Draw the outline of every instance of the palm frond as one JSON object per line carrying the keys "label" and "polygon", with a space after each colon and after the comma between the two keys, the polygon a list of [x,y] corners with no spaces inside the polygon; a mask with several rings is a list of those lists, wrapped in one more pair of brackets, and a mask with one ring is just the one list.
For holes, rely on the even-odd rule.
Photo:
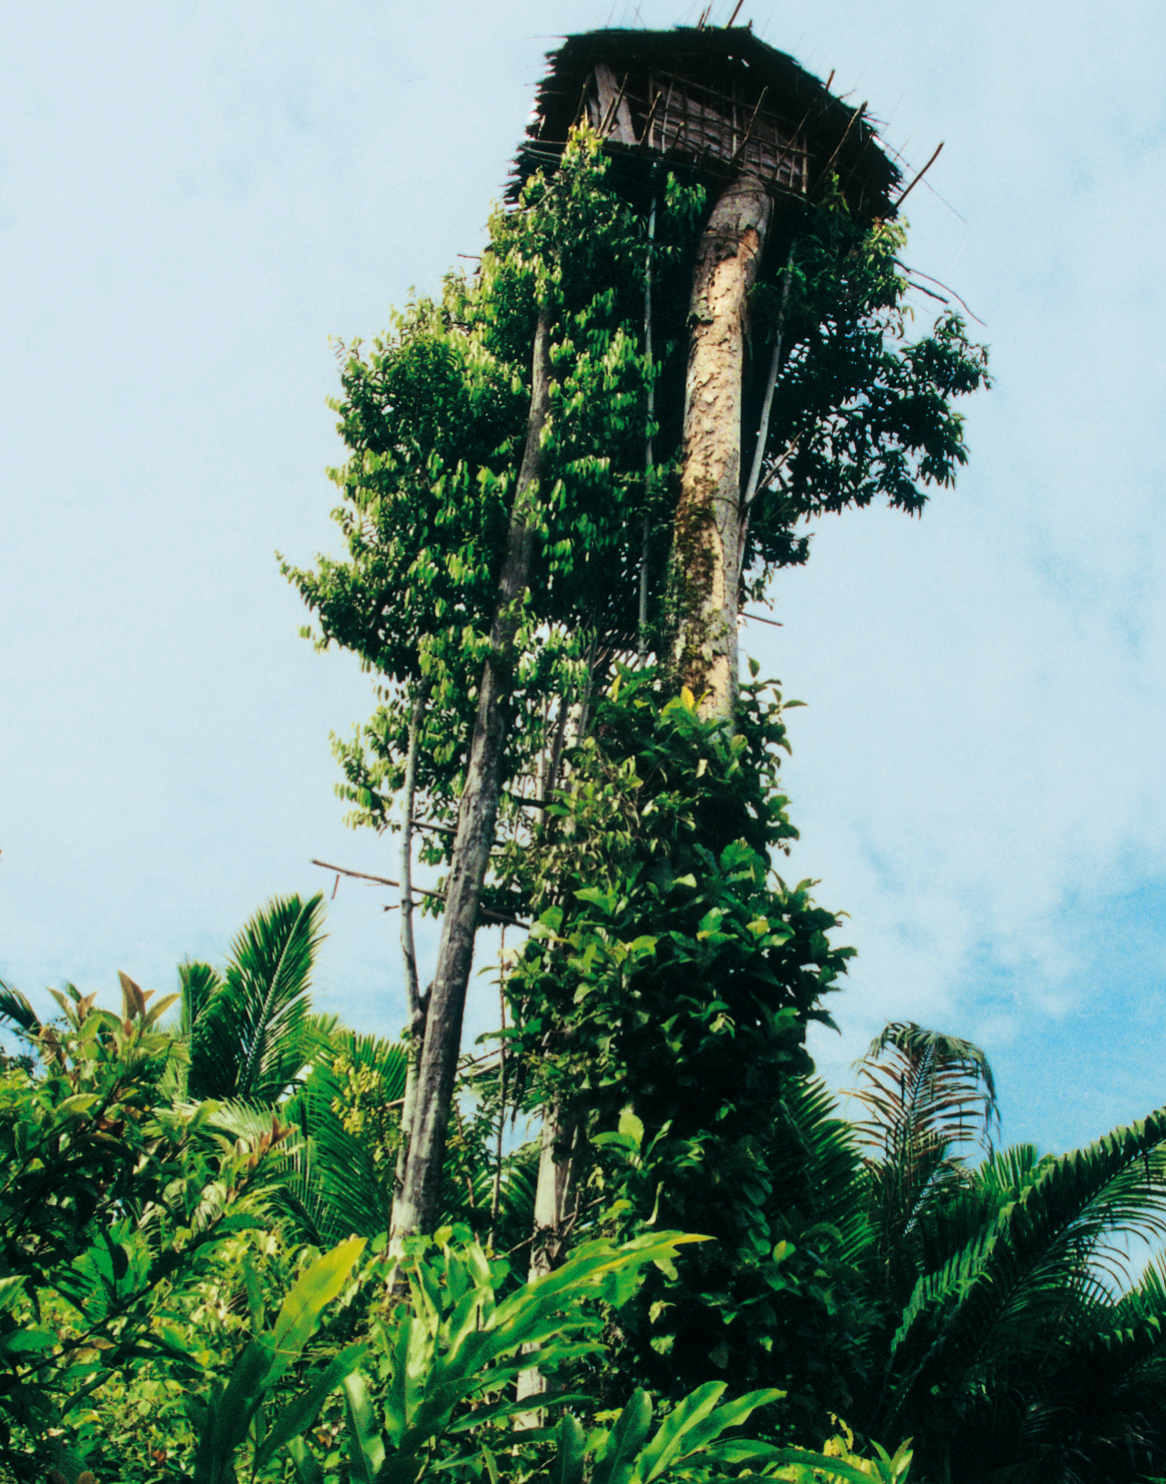
{"label": "palm frond", "polygon": [[785,1209],[798,1208],[809,1224],[831,1226],[839,1235],[838,1256],[844,1261],[857,1262],[871,1244],[872,1233],[868,1216],[869,1183],[853,1126],[839,1115],[835,1096],[821,1079],[791,1079],[783,1096],[783,1119],[775,1131],[772,1177]]}
{"label": "palm frond", "polygon": [[1052,1156],[1042,1156],[1035,1144],[1023,1143],[991,1152],[974,1171],[975,1185],[987,1201],[998,1209],[1009,1200],[1015,1199],[1037,1176],[1044,1161]]}
{"label": "palm frond", "polygon": [[393,1195],[394,1143],[400,1114],[384,1115],[403,1099],[408,1056],[405,1046],[374,1035],[341,1030],[333,1033],[327,1046],[318,1046],[315,1061],[303,1086],[289,1109],[305,1138],[288,1166],[289,1213],[330,1243],[352,1236],[374,1236],[389,1229]]}
{"label": "palm frond", "polygon": [[1046,1357],[1050,1346],[1063,1348],[1082,1330],[1082,1319],[1095,1305],[1112,1303],[1124,1260],[1124,1240],[1132,1235],[1152,1240],[1166,1236],[1166,1115],[1166,1108],[1139,1123],[1113,1132],[1087,1148],[1040,1162],[986,1230],[939,1271],[920,1280],[906,1308],[892,1350],[893,1398],[887,1420],[892,1422],[934,1383],[1006,1355],[1010,1365],[1024,1364],[1027,1356]]}
{"label": "palm frond", "polygon": [[1004,1206],[1015,1199],[1036,1175],[1042,1159],[1035,1145],[1025,1144],[991,1152],[974,1171],[960,1171],[963,1178],[948,1180],[918,1214],[914,1233],[919,1269],[922,1274],[935,1274],[973,1242],[976,1237],[993,1223]]}
{"label": "palm frond", "polygon": [[310,980],[323,914],[322,896],[318,894],[305,904],[297,896],[274,899],[248,922],[232,945],[232,957],[221,980],[215,986],[203,966],[191,966],[191,997],[203,997],[192,1024],[189,1089],[195,1097],[235,1098],[262,1104],[277,1101],[295,1083],[311,1055],[313,1040],[310,1013]]}
{"label": "palm frond", "polygon": [[180,994],[179,1035],[190,1043],[193,1036],[194,1028],[221,987],[222,979],[218,972],[211,966],[205,963],[187,960],[178,967]]}
{"label": "palm frond", "polygon": [[344,1127],[340,1119],[334,1115],[319,1117],[310,1136],[292,1153],[284,1182],[290,1199],[287,1212],[308,1217],[324,1244],[332,1244],[352,1236],[371,1237],[390,1230],[393,1195],[393,1165],[378,1164],[367,1144]]}
{"label": "palm frond", "polygon": [[43,1028],[42,1023],[25,995],[0,979],[0,1017],[10,1022],[31,1038],[39,1036]]}
{"label": "palm frond", "polygon": [[854,1125],[857,1141],[868,1150],[869,1202],[881,1286],[885,1299],[894,1305],[906,1302],[920,1276],[940,1253],[932,1250],[937,1230],[928,1223],[934,1213],[966,1204],[967,1172],[963,1149],[978,1143],[990,1152],[998,1111],[993,1075],[984,1053],[971,1043],[908,1023],[892,1023],[877,1037],[857,1067],[860,1085],[852,1092],[867,1114]]}
{"label": "palm frond", "polygon": [[368,1033],[358,1033],[344,1028],[333,1033],[328,1044],[328,1052],[341,1054],[354,1068],[371,1071],[379,1080],[380,1096],[388,1103],[399,1101],[404,1095],[408,1061],[408,1053],[404,1044]]}
{"label": "palm frond", "polygon": [[885,1027],[856,1066],[861,1082],[853,1095],[872,1115],[855,1125],[859,1137],[881,1160],[895,1160],[904,1150],[924,1146],[949,1146],[978,1141],[990,1151],[993,1131],[998,1125],[999,1113],[993,1073],[984,1052],[972,1043],[909,1023],[893,1023]]}

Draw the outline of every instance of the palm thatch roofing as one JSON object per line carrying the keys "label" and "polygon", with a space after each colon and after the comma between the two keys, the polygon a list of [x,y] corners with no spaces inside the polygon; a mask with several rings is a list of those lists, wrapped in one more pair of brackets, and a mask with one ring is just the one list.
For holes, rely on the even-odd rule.
{"label": "palm thatch roofing", "polygon": [[584,119],[605,135],[609,150],[626,158],[626,167],[663,161],[713,182],[748,172],[763,180],[773,193],[813,202],[837,180],[851,212],[864,221],[892,215],[901,173],[883,151],[864,105],[857,107],[839,98],[790,56],[759,41],[748,28],[678,28],[667,31],[610,29],[569,36],[548,58],[551,65],[538,90],[533,118],[516,161],[512,196],[531,173],[555,167],[572,126]]}

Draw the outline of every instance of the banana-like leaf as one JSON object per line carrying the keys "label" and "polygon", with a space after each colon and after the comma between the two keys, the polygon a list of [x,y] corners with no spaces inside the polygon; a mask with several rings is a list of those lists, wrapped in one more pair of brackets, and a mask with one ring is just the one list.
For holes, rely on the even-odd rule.
{"label": "banana-like leaf", "polygon": [[306,1445],[301,1437],[294,1437],[286,1446],[286,1450],[292,1461],[298,1484],[325,1484],[324,1474],[312,1451]]}
{"label": "banana-like leaf", "polygon": [[319,1258],[301,1275],[285,1298],[268,1342],[272,1353],[271,1381],[278,1379],[298,1356],[317,1328],[324,1310],[343,1290],[367,1244],[363,1238],[351,1238]]}
{"label": "banana-like leaf", "polygon": [[[365,1246],[363,1239],[355,1239],[324,1255],[302,1274],[285,1299],[271,1333],[252,1339],[239,1358],[225,1387],[213,1392],[199,1430],[192,1476],[194,1484],[231,1484],[234,1478],[234,1456],[256,1423],[258,1453],[268,1458],[279,1443],[266,1447],[259,1423],[265,1402],[292,1362],[297,1358],[316,1329],[325,1306],[340,1294]],[[320,1378],[313,1378],[307,1389],[315,1400],[315,1410],[302,1426],[309,1426],[325,1396],[343,1379],[338,1373],[330,1385],[316,1396]],[[281,1422],[288,1438],[295,1435],[294,1413]]]}
{"label": "banana-like leaf", "polygon": [[610,1432],[592,1470],[591,1484],[628,1484],[635,1470],[640,1451],[647,1437],[653,1414],[652,1402],[645,1391],[637,1389],[621,1412]]}
{"label": "banana-like leaf", "polygon": [[[501,1394],[530,1363],[528,1346],[538,1345],[540,1364],[549,1372],[594,1349],[604,1319],[586,1301],[604,1298],[615,1279],[650,1262],[670,1260],[687,1237],[669,1233],[652,1233],[619,1247],[599,1240],[579,1248],[560,1269],[524,1286],[499,1305],[495,1298],[496,1272],[476,1244],[434,1251],[420,1242],[400,1260],[410,1286],[411,1312],[402,1308],[372,1325],[373,1343],[381,1348],[387,1377],[383,1395],[383,1424],[372,1416],[362,1380],[351,1375],[345,1383],[349,1422],[348,1454],[355,1478],[376,1477],[379,1484],[407,1484],[440,1439],[529,1410],[529,1406]],[[647,1397],[626,1412],[597,1468],[605,1478],[618,1459],[621,1465],[609,1484],[626,1484],[620,1440],[634,1435],[633,1462],[646,1430],[635,1425]],[[472,1398],[486,1404],[467,1415],[463,1404]],[[560,1404],[570,1399],[558,1394],[552,1399]]]}
{"label": "banana-like leaf", "polygon": [[375,1484],[385,1460],[385,1449],[367,1385],[362,1376],[354,1373],[345,1378],[343,1383],[345,1395],[348,1430],[347,1458],[350,1478],[360,1484]]}
{"label": "banana-like leaf", "polygon": [[[725,1444],[714,1444],[707,1450],[706,1461],[710,1464],[751,1465],[759,1471],[763,1468],[767,1475],[777,1474],[778,1479],[793,1478],[810,1484],[820,1475],[854,1484],[870,1484],[883,1476],[876,1464],[864,1468],[841,1458],[798,1448],[785,1447],[747,1440]],[[904,1479],[907,1473],[904,1469],[893,1476],[897,1480]]]}
{"label": "banana-like leaf", "polygon": [[244,1441],[252,1420],[264,1394],[271,1365],[271,1350],[259,1341],[251,1341],[236,1363],[228,1384],[209,1399],[208,1410],[197,1445],[192,1470],[193,1484],[233,1484],[235,1454]]}
{"label": "banana-like leaf", "polygon": [[[646,1484],[677,1462],[701,1454],[728,1429],[742,1425],[758,1407],[769,1405],[781,1399],[784,1393],[774,1388],[765,1388],[746,1394],[712,1410],[701,1408],[701,1415],[687,1413],[674,1425],[673,1421],[700,1392],[694,1393],[671,1414],[645,1453],[640,1472]],[[669,1446],[657,1458],[653,1451],[659,1438],[672,1423]],[[653,1456],[652,1468],[648,1468],[649,1454]],[[709,1383],[720,1387],[724,1391],[723,1383]]]}
{"label": "banana-like leaf", "polygon": [[368,1344],[359,1342],[348,1346],[306,1379],[305,1385],[273,1421],[255,1458],[255,1472],[259,1473],[281,1448],[285,1448],[313,1425],[325,1399],[344,1382],[347,1377],[357,1370],[368,1351]]}
{"label": "banana-like leaf", "polygon": [[585,1457],[585,1435],[579,1422],[569,1413],[565,1413],[561,1419],[557,1432],[557,1452],[550,1470],[550,1484],[583,1484]]}
{"label": "banana-like leaf", "polygon": [[684,1447],[686,1434],[707,1418],[726,1389],[725,1382],[709,1382],[692,1392],[669,1413],[651,1440],[644,1448],[636,1471],[645,1484],[649,1484],[667,1470],[674,1460],[687,1451]]}

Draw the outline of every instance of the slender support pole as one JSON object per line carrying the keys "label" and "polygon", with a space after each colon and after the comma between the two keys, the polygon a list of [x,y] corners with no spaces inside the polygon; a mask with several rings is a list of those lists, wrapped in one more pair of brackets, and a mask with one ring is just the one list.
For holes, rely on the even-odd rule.
{"label": "slender support pole", "polygon": [[646,663],[648,652],[649,541],[650,535],[649,503],[653,492],[654,460],[654,442],[652,430],[655,418],[655,397],[652,322],[652,259],[655,236],[657,207],[653,196],[649,219],[648,246],[644,320],[645,354],[648,375],[646,440],[645,445],[645,507],[643,517],[642,546],[640,573],[638,622],[638,656],[641,664]]}
{"label": "slender support pole", "polygon": [[505,975],[507,966],[505,944],[505,927],[501,935],[500,955],[499,1002],[501,1036],[499,1040],[499,1102],[495,1154],[495,1169],[492,1185],[490,1223],[487,1245],[488,1249],[493,1249],[500,1206],[504,1132],[507,1088],[507,1029]]}
{"label": "slender support pole", "polygon": [[771,418],[775,391],[780,372],[796,242],[791,244],[784,275],[784,279],[771,363],[750,473],[742,495],[741,505],[745,512],[750,507],[757,493]]}
{"label": "slender support pole", "polygon": [[545,306],[539,312],[532,358],[532,390],[526,442],[510,519],[488,655],[483,668],[477,712],[453,849],[436,971],[430,991],[412,1131],[403,1187],[394,1205],[392,1228],[395,1237],[434,1230],[438,1218],[444,1149],[455,1084],[465,1002],[485,874],[494,838],[515,661],[515,647],[536,539],[535,503],[543,460],[543,447],[550,406],[550,323]]}
{"label": "slender support pole", "polygon": [[415,809],[417,762],[420,732],[431,683],[428,678],[422,678],[410,722],[404,784],[400,878],[401,946],[404,965],[409,1034],[406,1080],[401,1117],[401,1140],[398,1148],[394,1179],[394,1200],[403,1188],[416,1098],[416,1088],[425,1023],[425,1004],[420,992],[413,927],[412,847]]}

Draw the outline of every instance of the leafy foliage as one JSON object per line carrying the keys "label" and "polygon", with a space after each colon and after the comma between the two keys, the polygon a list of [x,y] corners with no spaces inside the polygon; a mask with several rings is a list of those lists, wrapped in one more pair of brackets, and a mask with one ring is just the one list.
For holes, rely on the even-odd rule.
{"label": "leafy foliage", "polygon": [[[526,597],[508,775],[532,778],[566,708],[586,701],[591,675],[634,641],[641,578],[646,581],[652,645],[667,628],[666,589],[679,461],[692,253],[710,206],[702,189],[668,174],[658,181],[650,218],[640,192],[626,194],[594,134],[577,131],[553,175],[531,177],[515,210],[495,213],[479,272],[448,275],[440,300],[419,299],[371,349],[344,345],[339,429],[351,456],[333,476],[344,497],[334,513],[348,549],[343,561],[320,557],[312,570],[282,565],[318,620],[317,644],[350,648],[379,679],[381,705],[360,735],[335,742],[354,822],[381,828],[392,822],[391,796],[400,789],[412,707],[423,681],[428,687],[419,785],[433,820],[446,820],[457,797],[525,428],[537,305],[550,306],[553,382],[533,572]],[[865,227],[849,218],[840,197],[797,218],[770,248],[751,310],[753,382],[746,388],[746,427],[755,427],[766,392],[767,347],[780,343],[774,411],[765,436],[759,491],[746,516],[745,586],[760,597],[772,569],[807,557],[806,517],[870,503],[878,494],[911,513],[923,508],[929,487],[948,484],[967,455],[953,401],[987,383],[986,352],[968,342],[962,322],[947,314],[918,342],[909,341],[908,279],[898,263],[904,232],[892,222]],[[651,277],[654,314],[652,354],[645,339],[644,288]],[[449,842],[439,836],[426,842],[432,859],[445,860]],[[650,470],[644,459],[647,437],[656,449]],[[652,386],[659,415],[648,415]]]}
{"label": "leafy foliage", "polygon": [[[1159,1243],[1166,1228],[1166,1122],[1161,1111],[1082,1150],[1041,1158],[1031,1145],[994,1151],[989,1139],[998,1117],[991,1069],[977,1046],[911,1025],[895,1024],[877,1037],[861,1067],[858,1095],[866,1116],[855,1129],[868,1153],[858,1182],[867,1199],[868,1239],[854,1249],[855,1268],[883,1317],[870,1325],[866,1344],[880,1366],[856,1377],[852,1419],[876,1434],[911,1432],[925,1473],[955,1480],[1014,1479],[1132,1480],[1161,1467],[1166,1405],[1166,1356],[1161,1347],[1161,1275],[1153,1263],[1138,1281],[1130,1279],[1130,1243]],[[989,1151],[976,1168],[967,1162],[977,1143]]]}
{"label": "leafy foliage", "polygon": [[910,341],[909,275],[900,262],[907,231],[901,222],[880,221],[867,228],[850,217],[840,198],[809,214],[794,230],[786,267],[792,291],[787,297],[762,284],[758,307],[765,340],[782,333],[784,349],[744,564],[755,596],[761,596],[773,568],[806,559],[809,543],[798,527],[808,517],[866,506],[881,495],[893,507],[917,515],[927,503],[929,486],[948,486],[967,457],[962,418],[952,402],[989,384],[987,350],[970,342],[960,316],[945,310],[924,338]]}
{"label": "leafy foliage", "polygon": [[364,1240],[354,1238],[316,1260],[300,1277],[288,1293],[270,1330],[255,1336],[242,1351],[226,1381],[216,1381],[205,1396],[194,1397],[191,1408],[198,1436],[191,1469],[192,1484],[235,1484],[235,1455],[250,1436],[252,1447],[252,1479],[264,1473],[268,1463],[312,1426],[326,1397],[349,1377],[366,1354],[366,1345],[352,1344],[302,1377],[296,1394],[277,1413],[271,1408],[280,1382],[295,1364],[320,1323],[324,1309],[341,1294],[364,1248]]}
{"label": "leafy foliage", "polygon": [[334,476],[345,500],[335,513],[349,553],[343,562],[320,557],[312,571],[283,566],[320,624],[319,644],[349,647],[391,687],[361,739],[337,745],[357,819],[381,826],[389,820],[388,799],[400,786],[412,702],[423,677],[428,687],[419,784],[439,812],[455,802],[490,625],[529,404],[532,338],[539,302],[550,306],[553,385],[538,516],[537,551],[520,631],[515,723],[510,732],[510,777],[528,770],[547,738],[546,698],[578,686],[590,636],[597,626],[628,628],[638,546],[629,539],[629,518],[643,506],[643,408],[649,367],[630,327],[639,317],[646,226],[604,183],[606,164],[595,137],[580,134],[554,177],[529,182],[519,211],[495,214],[479,274],[448,276],[441,301],[421,300],[398,318],[393,337],[345,352],[340,430],[352,456]]}
{"label": "leafy foliage", "polygon": [[[803,1043],[809,1020],[829,1020],[822,1002],[844,972],[851,950],[830,946],[837,917],[812,903],[808,881],[791,888],[770,873],[765,852],[794,834],[777,783],[778,751],[786,739],[780,707],[757,684],[744,688],[736,731],[702,718],[691,694],[664,702],[654,675],[624,673],[596,709],[593,732],[572,752],[565,790],[549,808],[545,834],[508,857],[508,867],[540,915],[508,984],[520,1049],[537,1099],[578,1119],[590,1146],[591,1186],[598,1201],[615,1201],[610,1220],[635,1224],[654,1220],[706,1233],[718,1241],[687,1255],[674,1275],[649,1278],[641,1304],[622,1321],[632,1372],[672,1395],[717,1369],[738,1387],[769,1375],[787,1390],[805,1383],[803,1322],[833,1328],[847,1306],[820,1277],[819,1243],[791,1240],[789,1194],[776,1177],[796,1163],[797,1131],[786,1098],[812,1068]],[[798,1292],[807,1302],[794,1324],[788,1295]]]}
{"label": "leafy foliage", "polygon": [[[402,1044],[341,1029],[333,1034],[286,1112],[298,1135],[284,1146],[286,1184],[279,1197],[296,1229],[317,1246],[326,1246],[352,1234],[373,1238],[389,1230],[406,1070],[406,1049]],[[533,1149],[528,1146],[499,1152],[498,1121],[505,1116],[496,1096],[496,1073],[487,1067],[484,1074],[469,1060],[460,1079],[454,1131],[447,1148],[443,1201],[443,1222],[465,1224],[483,1237],[491,1230],[502,1249],[519,1243],[529,1233],[533,1198]]]}
{"label": "leafy foliage", "polygon": [[310,1014],[310,975],[320,939],[323,910],[321,894],[304,903],[297,896],[274,899],[246,924],[232,945],[232,955],[222,976],[208,964],[186,962],[179,969],[182,1000],[182,1026],[190,1041],[187,1093],[196,1098],[232,1099],[269,1106],[283,1097],[300,1078],[318,1045]]}
{"label": "leafy foliage", "polygon": [[149,1005],[150,994],[122,975],[123,1013],[102,1010],[72,987],[54,993],[63,1014],[56,1022],[35,1025],[18,1003],[18,1020],[36,1053],[32,1068],[12,1066],[0,1075],[0,1456],[20,1476],[25,1476],[47,1440],[83,1419],[87,1398],[112,1376],[144,1358],[163,1358],[180,1375],[199,1375],[199,1362],[166,1323],[158,1306],[177,1282],[198,1283],[213,1267],[223,1242],[259,1223],[264,1156],[285,1134],[277,1120],[255,1141],[233,1143],[210,1134],[214,1104],[172,1106],[163,1090],[185,1048],[157,1024],[176,996]]}

